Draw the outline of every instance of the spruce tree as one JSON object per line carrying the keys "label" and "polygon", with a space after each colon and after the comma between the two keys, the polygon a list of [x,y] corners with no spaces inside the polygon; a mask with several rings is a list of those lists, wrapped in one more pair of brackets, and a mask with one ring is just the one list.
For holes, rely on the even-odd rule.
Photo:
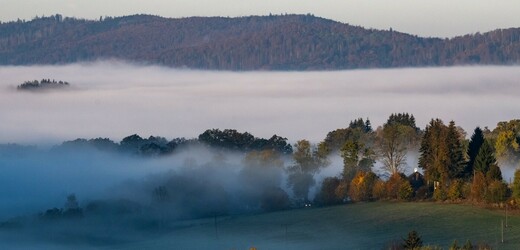
{"label": "spruce tree", "polygon": [[476,127],[473,134],[471,137],[469,145],[467,155],[468,153],[469,160],[464,171],[464,174],[466,178],[473,176],[474,172],[474,163],[481,146],[482,145],[484,141],[484,137],[483,132],[480,128],[481,127]]}
{"label": "spruce tree", "polygon": [[373,131],[370,120],[369,119],[368,117],[365,122],[365,133],[368,133],[373,132]]}
{"label": "spruce tree", "polygon": [[419,163],[419,166],[425,170],[425,178],[432,181],[446,181],[450,178],[449,169],[448,171],[450,157],[449,148],[447,141],[447,136],[448,130],[447,128],[440,119],[432,119],[426,128],[421,143]]}
{"label": "spruce tree", "polygon": [[486,175],[490,169],[491,165],[495,164],[496,166],[496,158],[495,158],[493,150],[490,144],[485,140],[484,140],[475,159],[474,166],[473,166],[475,171],[479,171]]}
{"label": "spruce tree", "polygon": [[409,231],[407,239],[404,239],[403,249],[417,249],[421,247],[423,242],[417,231],[414,230],[410,232]]}
{"label": "spruce tree", "polygon": [[461,136],[456,127],[454,121],[451,121],[449,125],[446,140],[449,156],[448,168],[449,174],[451,179],[464,177],[463,176],[464,169],[465,165],[464,152],[463,146],[461,140]]}

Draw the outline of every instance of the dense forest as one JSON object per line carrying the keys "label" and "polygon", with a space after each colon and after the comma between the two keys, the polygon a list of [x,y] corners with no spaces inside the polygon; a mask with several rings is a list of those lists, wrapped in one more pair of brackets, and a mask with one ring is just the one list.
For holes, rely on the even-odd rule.
{"label": "dense forest", "polygon": [[425,38],[389,30],[373,30],[308,15],[285,15],[251,16],[235,18],[217,17],[195,17],[175,19],[144,15],[102,18],[95,20],[64,18],[60,15],[34,18],[30,21],[19,20],[0,24],[0,65],[60,64],[114,58],[129,61],[198,69],[239,70],[311,70],[431,66],[472,65],[506,65],[520,62],[520,28],[501,29],[481,34],[477,33],[447,39]]}

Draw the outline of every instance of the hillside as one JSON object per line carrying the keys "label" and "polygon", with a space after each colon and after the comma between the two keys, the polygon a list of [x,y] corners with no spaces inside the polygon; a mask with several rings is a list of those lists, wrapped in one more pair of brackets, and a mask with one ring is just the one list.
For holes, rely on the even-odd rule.
{"label": "hillside", "polygon": [[144,15],[100,19],[96,21],[67,18],[57,15],[25,21],[8,22],[0,24],[0,65],[59,64],[110,58],[178,67],[223,70],[314,70],[427,66],[442,66],[475,64],[498,65],[520,63],[520,28],[515,28],[457,37],[451,39],[423,38],[390,30],[367,29],[309,15],[253,16],[235,18],[213,17],[195,17],[175,19]]}
{"label": "hillside", "polygon": [[164,221],[159,228],[154,229],[154,225],[143,225],[138,228],[134,228],[136,221],[131,217],[117,218],[89,221],[85,220],[66,222],[59,224],[46,224],[42,227],[29,227],[5,229],[0,229],[0,246],[4,249],[30,249],[34,248],[69,249],[239,249],[295,249],[387,249],[393,243],[399,244],[409,231],[417,230],[425,245],[436,245],[447,249],[455,239],[461,247],[468,239],[475,245],[484,243],[495,249],[520,249],[520,217],[516,215],[508,216],[508,226],[504,231],[504,243],[501,243],[501,222],[504,218],[503,212],[462,205],[440,204],[426,202],[416,203],[370,202],[357,204],[320,208],[309,208],[251,215],[242,215],[180,221]]}
{"label": "hillside", "polygon": [[173,246],[184,249],[248,249],[253,246],[259,249],[388,249],[394,243],[400,244],[409,231],[417,230],[425,245],[441,246],[446,250],[456,239],[460,247],[469,239],[474,245],[487,244],[494,249],[517,249],[520,245],[519,229],[520,216],[509,216],[508,221],[509,227],[504,230],[504,243],[500,243],[500,224],[504,214],[470,206],[428,203],[404,203],[376,202],[329,207],[293,210],[249,216],[223,217],[218,219],[215,232],[215,221],[211,219],[199,220],[183,227],[177,225],[178,230],[151,240],[124,245],[124,249],[163,249]]}

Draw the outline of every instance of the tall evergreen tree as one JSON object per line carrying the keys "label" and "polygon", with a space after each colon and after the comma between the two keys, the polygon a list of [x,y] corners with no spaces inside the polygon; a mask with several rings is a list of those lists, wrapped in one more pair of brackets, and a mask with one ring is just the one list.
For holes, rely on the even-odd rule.
{"label": "tall evergreen tree", "polygon": [[447,181],[450,177],[450,172],[448,169],[450,158],[449,147],[447,141],[448,128],[443,123],[441,119],[432,119],[426,129],[421,142],[419,166],[425,170],[425,175],[426,179],[434,181]]}
{"label": "tall evergreen tree", "polygon": [[484,137],[483,132],[480,128],[481,127],[476,127],[472,136],[471,137],[469,145],[467,154],[469,158],[468,162],[464,171],[464,174],[466,178],[473,176],[474,172],[474,163],[478,153],[484,141]]}
{"label": "tall evergreen tree", "polygon": [[475,171],[479,171],[486,175],[490,169],[492,165],[496,165],[496,159],[494,155],[494,152],[491,146],[488,141],[484,140],[475,159],[474,165],[474,169]]}
{"label": "tall evergreen tree", "polygon": [[369,119],[368,117],[365,122],[365,132],[368,133],[373,132],[373,131],[370,120]]}
{"label": "tall evergreen tree", "polygon": [[448,169],[449,173],[451,179],[455,178],[459,178],[463,177],[464,169],[465,168],[464,149],[461,141],[462,137],[457,129],[454,121],[451,121],[448,127],[447,135],[446,140],[447,146],[449,153]]}

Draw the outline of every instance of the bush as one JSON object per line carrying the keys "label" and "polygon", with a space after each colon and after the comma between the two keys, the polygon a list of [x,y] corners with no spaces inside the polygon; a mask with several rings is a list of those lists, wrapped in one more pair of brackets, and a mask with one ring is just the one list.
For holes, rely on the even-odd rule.
{"label": "bush", "polygon": [[416,199],[428,199],[432,197],[432,192],[430,187],[426,185],[422,186],[415,192],[415,195]]}
{"label": "bush", "polygon": [[340,182],[339,178],[335,177],[329,177],[324,179],[322,183],[321,188],[315,199],[315,202],[319,205],[324,205],[326,206],[331,205],[338,204],[342,202],[342,199],[337,196],[335,190],[336,192],[336,190],[340,184]]}
{"label": "bush", "polygon": [[405,200],[407,201],[412,199],[413,195],[413,189],[411,185],[408,181],[406,181],[402,183],[399,188],[399,199],[401,200]]}
{"label": "bush", "polygon": [[462,189],[462,195],[463,199],[467,199],[471,197],[471,183],[467,182],[463,182]]}
{"label": "bush", "polygon": [[345,182],[346,181],[341,181],[339,185],[337,187],[335,191],[336,197],[339,197],[337,198],[342,200],[342,201],[348,198],[348,193],[349,183]]}
{"label": "bush", "polygon": [[514,180],[512,188],[512,194],[513,198],[514,198],[518,201],[520,201],[520,169],[517,169],[514,174]]}
{"label": "bush", "polygon": [[473,177],[473,181],[471,187],[471,196],[472,200],[479,202],[483,201],[485,197],[487,190],[487,186],[486,179],[483,173],[479,171],[477,171]]}
{"label": "bush", "polygon": [[497,180],[495,180],[490,183],[488,187],[488,191],[485,198],[487,202],[492,203],[497,203],[502,202],[506,200],[507,196],[508,189],[506,184],[501,181]]}
{"label": "bush", "polygon": [[372,189],[372,194],[374,199],[381,199],[386,198],[386,195],[385,182],[379,179],[377,179],[374,183]]}
{"label": "bush", "polygon": [[372,199],[373,184],[378,177],[372,172],[358,171],[355,176],[352,180],[349,189],[349,194],[350,198],[354,201],[366,201]]}
{"label": "bush", "polygon": [[463,182],[460,180],[453,180],[448,189],[447,198],[452,201],[457,201],[463,198],[463,188],[464,182]]}
{"label": "bush", "polygon": [[433,199],[437,201],[445,201],[447,198],[447,194],[443,187],[438,187],[434,190],[433,195]]}
{"label": "bush", "polygon": [[401,174],[396,173],[391,176],[386,183],[385,187],[386,189],[387,197],[391,199],[399,199],[401,195],[399,195],[401,187],[404,183],[408,183],[406,177]]}

